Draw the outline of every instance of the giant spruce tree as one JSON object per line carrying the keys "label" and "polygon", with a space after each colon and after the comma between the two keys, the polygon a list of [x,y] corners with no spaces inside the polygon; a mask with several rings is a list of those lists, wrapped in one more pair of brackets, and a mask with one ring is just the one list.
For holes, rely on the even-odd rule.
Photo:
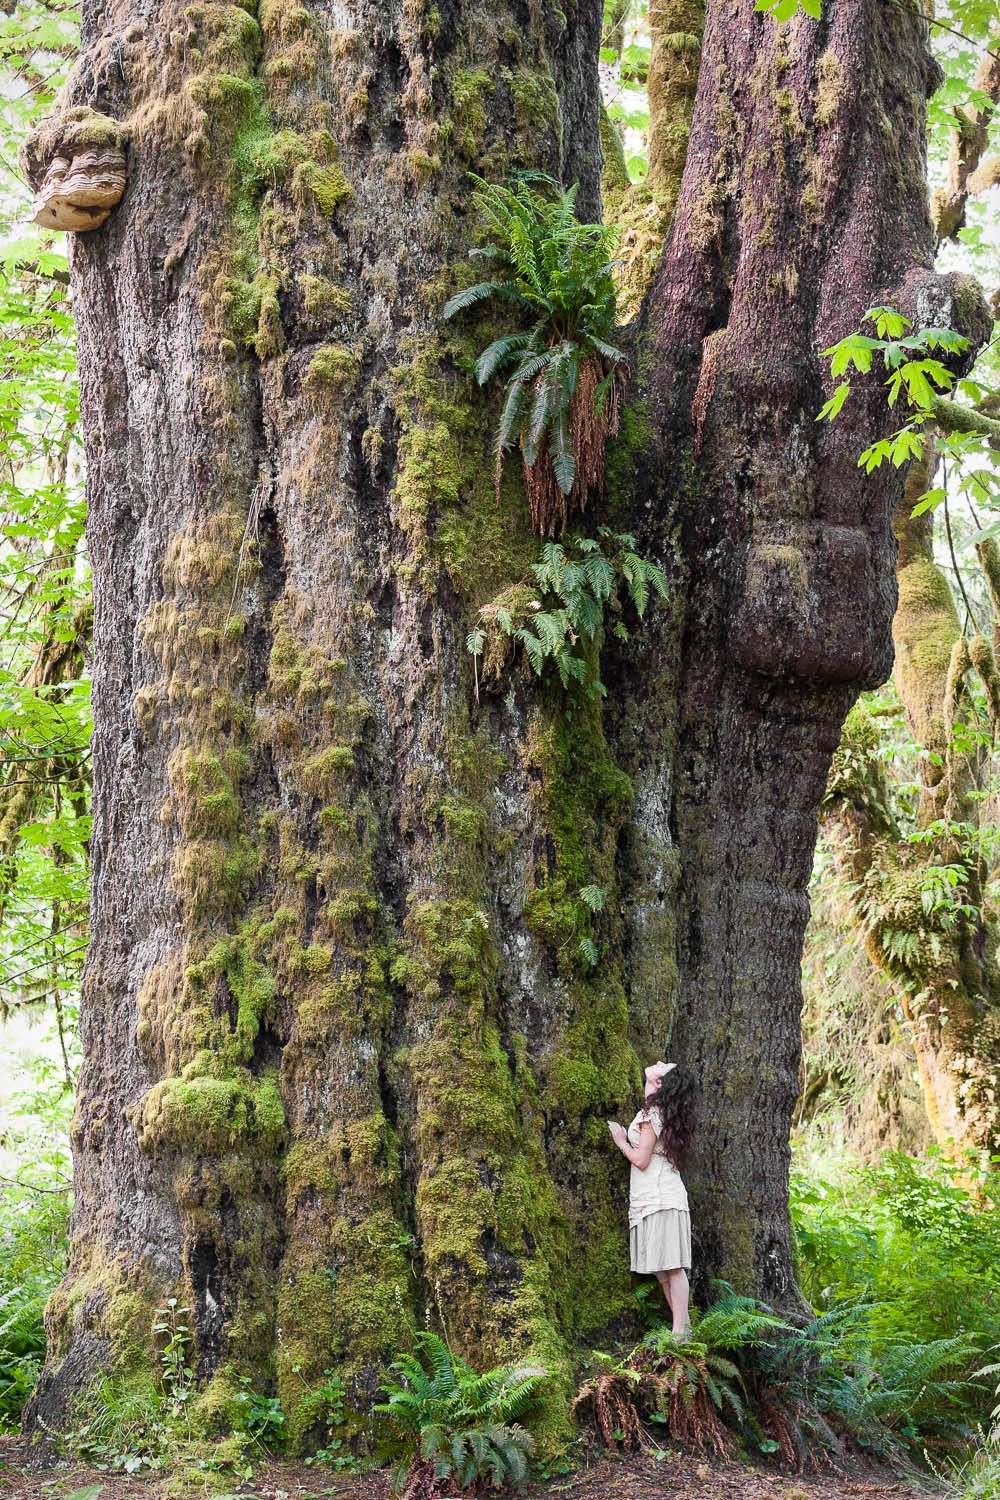
{"label": "giant spruce tree", "polygon": [[297,1437],[309,1438],[313,1391],[331,1369],[364,1401],[388,1358],[428,1320],[474,1361],[523,1355],[566,1378],[573,1346],[629,1309],[623,1169],[604,1122],[635,1107],[641,1059],[668,1053],[697,1070],[704,1092],[693,1198],[700,1287],[717,1274],[786,1307],[795,1303],[787,1213],[787,1146],[799,1054],[799,963],[817,811],[845,713],[890,671],[898,472],[863,476],[856,454],[893,424],[879,388],[860,389],[835,425],[815,423],[830,384],[818,352],[850,331],[873,302],[982,338],[982,305],[973,285],[935,276],[925,179],[925,103],[935,80],[924,19],[908,0],[836,0],[783,25],[743,0],[714,0],[657,40],[657,190],[674,208],[657,274],[625,341],[632,373],[606,484],[572,529],[626,533],[668,573],[670,599],[592,657],[608,696],[577,693],[513,655],[498,679],[478,683],[466,639],[482,608],[523,582],[539,554],[518,464],[508,463],[495,499],[493,450],[500,399],[474,382],[471,360],[490,338],[519,326],[501,302],[443,322],[444,302],[479,275],[467,253],[483,240],[468,174],[501,184],[526,167],[578,185],[579,218],[600,219],[599,0],[263,0],[253,5],[85,0],[82,54],[64,101],[24,154],[36,187],[51,170],[126,170],[123,201],[72,243],[94,580],[94,918],[83,1014],[85,1061],[74,1133],[77,1190],[71,1272],[49,1308],[50,1360],[33,1405],[35,1424],[58,1424],[100,1368],[141,1383],[156,1378],[155,1311],[171,1295],[190,1308],[200,1421],[223,1423],[240,1374],[277,1387]]}

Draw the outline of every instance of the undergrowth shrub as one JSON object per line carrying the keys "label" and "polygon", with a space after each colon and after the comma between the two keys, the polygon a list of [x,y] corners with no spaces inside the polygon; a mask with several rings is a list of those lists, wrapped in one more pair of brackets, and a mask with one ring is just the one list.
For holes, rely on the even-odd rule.
{"label": "undergrowth shrub", "polygon": [[623,1360],[600,1354],[593,1356],[594,1372],[580,1387],[572,1407],[589,1423],[608,1446],[643,1447],[652,1442],[650,1424],[659,1425],[672,1439],[705,1452],[710,1450],[724,1458],[733,1452],[745,1413],[742,1376],[736,1360],[740,1351],[758,1346],[764,1337],[785,1326],[762,1306],[723,1287],[720,1299],[696,1322],[689,1339],[677,1340],[667,1328],[652,1329]]}
{"label": "undergrowth shrub", "polygon": [[888,1459],[954,1453],[975,1439],[974,1413],[989,1396],[982,1342],[962,1332],[926,1340],[875,1333],[874,1307],[852,1301],[797,1325],[720,1283],[718,1301],[700,1318],[695,1315],[690,1340],[676,1341],[666,1328],[653,1329],[622,1359],[597,1354],[573,1406],[606,1445],[636,1448],[656,1445],[660,1433],[687,1446],[725,1458],[739,1445],[775,1456],[798,1472],[840,1462],[848,1453],[863,1451]]}
{"label": "undergrowth shrub", "polygon": [[400,1357],[390,1368],[396,1379],[385,1381],[386,1400],[374,1408],[384,1418],[387,1430],[382,1453],[397,1460],[396,1482],[404,1500],[423,1500],[478,1485],[519,1488],[527,1479],[534,1442],[519,1420],[527,1412],[546,1373],[535,1366],[504,1366],[480,1373],[450,1351],[442,1339],[430,1331],[417,1334],[417,1353]]}
{"label": "undergrowth shrub", "polygon": [[64,1272],[69,1209],[68,1195],[55,1189],[47,1182],[25,1187],[4,1184],[0,1199],[0,1432],[13,1428],[34,1387],[45,1355],[44,1309],[48,1296]]}
{"label": "undergrowth shrub", "polygon": [[641,621],[650,602],[667,598],[668,582],[661,566],[637,553],[635,537],[600,527],[596,538],[574,537],[564,543],[545,543],[538,561],[532,564],[528,580],[508,588],[479,609],[479,621],[467,637],[467,649],[475,657],[477,694],[480,680],[479,659],[483,658],[483,682],[500,681],[517,646],[521,648],[533,674],[541,678],[548,666],[554,668],[564,689],[580,689],[586,697],[607,696],[597,671],[596,658],[606,630],[625,643],[630,639],[624,617],[626,603]]}
{"label": "undergrowth shrub", "polygon": [[876,1167],[850,1174],[849,1186],[800,1172],[793,1175],[792,1199],[799,1281],[819,1315],[856,1305],[864,1306],[865,1338],[856,1355],[890,1385],[906,1381],[907,1349],[939,1350],[942,1377],[959,1384],[937,1394],[941,1403],[932,1411],[928,1396],[917,1403],[915,1420],[920,1431],[933,1434],[935,1411],[945,1428],[976,1427],[990,1419],[990,1381],[961,1379],[976,1364],[983,1366],[1000,1343],[1000,1178],[994,1171],[984,1174],[935,1153],[926,1163],[899,1153],[888,1153]]}

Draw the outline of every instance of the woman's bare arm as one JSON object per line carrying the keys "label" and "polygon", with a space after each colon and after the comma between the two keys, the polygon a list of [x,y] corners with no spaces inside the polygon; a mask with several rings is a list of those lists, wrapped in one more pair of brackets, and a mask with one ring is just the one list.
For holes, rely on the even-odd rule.
{"label": "woman's bare arm", "polygon": [[640,1130],[639,1144],[635,1148],[629,1144],[626,1129],[616,1122],[609,1122],[609,1128],[613,1138],[625,1157],[639,1170],[645,1170],[648,1166],[654,1150],[656,1138],[652,1125],[647,1121],[643,1121]]}

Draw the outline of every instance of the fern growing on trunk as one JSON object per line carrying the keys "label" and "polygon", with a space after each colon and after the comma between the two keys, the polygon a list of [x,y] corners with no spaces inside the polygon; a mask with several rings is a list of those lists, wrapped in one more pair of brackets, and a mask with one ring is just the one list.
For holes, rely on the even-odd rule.
{"label": "fern growing on trunk", "polygon": [[453,295],[444,308],[445,319],[492,297],[510,304],[531,320],[531,328],[497,337],[481,354],[475,368],[480,386],[501,373],[508,377],[496,445],[495,483],[499,493],[506,454],[519,445],[533,526],[542,537],[562,534],[571,515],[585,509],[590,493],[604,493],[606,441],[618,431],[627,367],[623,352],[610,341],[616,325],[615,286],[611,275],[616,231],[610,226],[580,223],[575,214],[576,185],[563,192],[551,178],[530,173],[508,188],[479,180],[474,202],[498,242],[470,252],[494,263],[497,275]]}

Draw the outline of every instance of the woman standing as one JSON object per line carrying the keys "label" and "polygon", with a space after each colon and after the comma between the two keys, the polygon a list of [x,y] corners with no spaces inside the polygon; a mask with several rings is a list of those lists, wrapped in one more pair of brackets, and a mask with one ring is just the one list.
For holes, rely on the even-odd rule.
{"label": "woman standing", "polygon": [[690,1331],[688,1270],[691,1266],[691,1237],[689,1203],[681,1174],[693,1136],[696,1086],[691,1074],[671,1063],[657,1062],[645,1069],[645,1103],[626,1130],[618,1122],[608,1122],[613,1140],[631,1164],[629,1211],[631,1271],[656,1275],[672,1314],[672,1331],[676,1337],[686,1337]]}

